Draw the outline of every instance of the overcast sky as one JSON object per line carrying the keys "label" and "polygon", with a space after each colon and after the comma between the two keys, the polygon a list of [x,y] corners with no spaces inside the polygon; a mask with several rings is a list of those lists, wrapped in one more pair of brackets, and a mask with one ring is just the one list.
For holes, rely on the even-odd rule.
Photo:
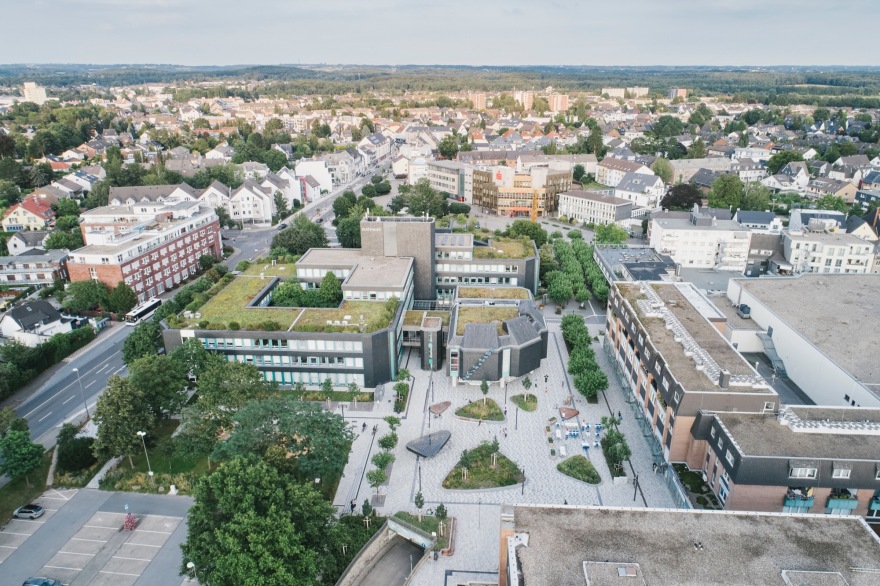
{"label": "overcast sky", "polygon": [[602,65],[879,65],[875,36],[880,17],[880,0],[375,0],[1,0],[2,42],[0,63],[165,63],[201,65],[305,63],[523,65],[547,64]]}

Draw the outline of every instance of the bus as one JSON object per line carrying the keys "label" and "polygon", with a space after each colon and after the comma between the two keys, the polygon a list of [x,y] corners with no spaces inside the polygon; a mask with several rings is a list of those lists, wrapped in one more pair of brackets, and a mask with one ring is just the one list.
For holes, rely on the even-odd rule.
{"label": "bus", "polygon": [[126,324],[132,326],[136,325],[143,320],[151,316],[162,303],[162,301],[158,299],[151,299],[135,306],[132,310],[125,315],[125,320]]}

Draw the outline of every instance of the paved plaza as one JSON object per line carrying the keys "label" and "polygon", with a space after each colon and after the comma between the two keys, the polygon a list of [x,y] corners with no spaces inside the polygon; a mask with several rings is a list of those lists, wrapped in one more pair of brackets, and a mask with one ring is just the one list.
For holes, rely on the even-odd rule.
{"label": "paved plaza", "polygon": [[[453,389],[450,378],[442,371],[431,374],[418,368],[417,353],[407,357],[408,368],[415,378],[408,408],[398,431],[399,439],[388,485],[379,488],[385,499],[378,512],[388,515],[401,510],[415,513],[414,498],[420,487],[428,510],[442,502],[457,521],[455,555],[424,562],[416,572],[423,583],[438,583],[447,570],[475,572],[474,576],[497,572],[501,504],[554,504],[653,507],[675,507],[662,475],[653,473],[651,448],[634,417],[611,364],[599,342],[593,345],[597,360],[609,377],[609,388],[596,404],[590,404],[573,389],[571,378],[564,370],[569,357],[560,332],[560,317],[547,313],[550,340],[547,359],[529,376],[534,383],[529,392],[538,396],[538,409],[533,412],[520,411],[508,397],[525,392],[520,380],[509,384],[506,391],[496,384],[491,386],[488,396],[508,411],[503,422],[476,422],[455,417],[455,410],[471,401],[483,400],[478,386],[461,384]],[[497,437],[501,451],[525,472],[526,484],[496,489],[474,490],[447,490],[441,483],[460,458],[462,452]],[[345,411],[358,435],[334,504],[344,509],[353,498],[359,505],[376,492],[366,483],[365,472],[373,467],[368,460],[378,449],[375,440],[389,430],[382,418],[393,413],[387,396],[368,411]],[[594,487],[557,472],[556,465],[564,459],[558,454],[562,444],[568,455],[583,454],[580,438],[564,439],[548,444],[546,428],[554,416],[559,420],[559,408],[572,400],[582,424],[590,424],[588,457],[600,474],[602,482]],[[634,488],[632,471],[627,467],[627,481],[614,483],[600,448],[595,446],[595,425],[602,417],[622,413],[621,428],[632,450],[631,466],[639,476],[639,491]],[[421,460],[405,449],[406,442],[438,429],[451,432],[451,440],[435,458]],[[439,417],[428,416],[429,405],[449,400],[453,405]],[[597,323],[595,308],[584,311],[592,334],[598,336],[602,326]],[[379,430],[374,438],[371,428],[378,423]],[[557,456],[550,456],[550,448],[557,449]],[[368,429],[360,433],[364,422]]]}

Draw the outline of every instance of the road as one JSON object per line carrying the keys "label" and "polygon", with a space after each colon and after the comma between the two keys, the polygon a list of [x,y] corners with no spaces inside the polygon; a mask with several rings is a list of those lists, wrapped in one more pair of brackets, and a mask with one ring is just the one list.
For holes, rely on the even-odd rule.
{"label": "road", "polygon": [[[96,342],[84,353],[62,365],[60,369],[32,395],[14,408],[17,414],[28,421],[32,437],[36,441],[42,441],[44,436],[67,421],[84,414],[84,402],[88,405],[89,411],[93,414],[97,397],[106,385],[107,379],[113,374],[124,374],[125,368],[120,350],[123,342],[132,331],[131,327],[122,324],[118,324],[99,334]],[[48,445],[54,445],[54,433],[52,439]],[[79,382],[74,369],[79,371]]]}

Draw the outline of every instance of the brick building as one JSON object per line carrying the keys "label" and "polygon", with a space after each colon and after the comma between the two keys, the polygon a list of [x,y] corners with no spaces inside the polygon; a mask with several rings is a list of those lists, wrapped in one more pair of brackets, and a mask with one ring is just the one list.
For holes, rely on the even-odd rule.
{"label": "brick building", "polygon": [[84,212],[81,217],[81,229],[85,246],[71,253],[67,263],[71,281],[98,280],[113,288],[122,280],[134,289],[140,302],[154,297],[198,272],[200,255],[209,255],[219,258],[222,253],[219,220],[213,210],[194,201],[174,202],[144,202],[128,206],[107,206]]}

